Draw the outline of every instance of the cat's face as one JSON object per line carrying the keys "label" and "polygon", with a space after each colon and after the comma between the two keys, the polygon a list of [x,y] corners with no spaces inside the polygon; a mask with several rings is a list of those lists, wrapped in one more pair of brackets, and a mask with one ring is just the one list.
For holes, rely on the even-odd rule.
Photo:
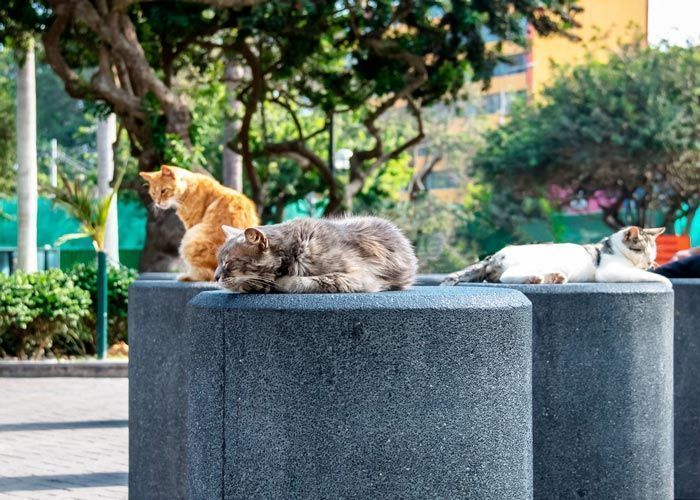
{"label": "cat's face", "polygon": [[163,209],[171,208],[176,206],[180,196],[186,187],[186,183],[175,169],[164,165],[159,172],[140,172],[139,175],[147,181],[149,185],[149,194],[157,207]]}
{"label": "cat's face", "polygon": [[665,228],[642,228],[634,226],[622,229],[612,236],[613,243],[621,253],[639,268],[646,269],[653,267],[657,256],[656,238],[665,232]]}
{"label": "cat's face", "polygon": [[275,289],[274,279],[279,276],[279,272],[282,265],[282,257],[278,255],[266,234],[260,228],[248,228],[244,230],[222,225],[222,230],[226,233],[227,239],[219,251],[217,268],[215,272],[215,280],[229,290],[240,292],[269,292]]}

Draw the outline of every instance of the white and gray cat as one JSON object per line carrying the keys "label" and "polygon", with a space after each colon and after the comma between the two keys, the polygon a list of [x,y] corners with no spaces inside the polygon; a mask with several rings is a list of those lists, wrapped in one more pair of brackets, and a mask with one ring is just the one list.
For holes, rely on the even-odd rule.
{"label": "white and gray cat", "polygon": [[417,269],[417,261],[411,243],[393,223],[376,217],[351,217],[336,219],[298,219],[279,224],[241,230],[223,225],[227,240],[219,252],[215,279],[224,287],[235,292],[277,292],[300,293],[367,292],[407,289],[413,283]]}
{"label": "white and gray cat", "polygon": [[454,285],[460,282],[498,282],[510,284],[536,284],[545,283],[560,284],[568,282],[661,282],[671,286],[668,278],[646,271],[654,266],[656,255],[656,238],[664,232],[664,228],[649,228],[645,229],[633,226],[622,229],[596,244],[585,245],[571,244],[540,244],[509,246],[495,254],[458,272],[451,274],[443,281],[442,285]]}

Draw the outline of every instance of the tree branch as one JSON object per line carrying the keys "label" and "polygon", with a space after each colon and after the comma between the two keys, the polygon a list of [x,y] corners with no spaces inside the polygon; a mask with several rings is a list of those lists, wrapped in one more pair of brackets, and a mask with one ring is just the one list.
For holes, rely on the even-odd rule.
{"label": "tree branch", "polygon": [[253,192],[253,197],[260,211],[264,203],[264,195],[262,183],[253,163],[252,153],[250,149],[250,130],[254,114],[264,91],[264,75],[261,64],[259,59],[247,43],[242,39],[238,39],[235,45],[245,60],[251,71],[251,85],[247,100],[245,101],[245,108],[244,115],[241,121],[241,126],[235,142],[240,146],[234,146],[242,157],[244,167]]}
{"label": "tree branch", "polygon": [[294,124],[297,131],[298,140],[302,141],[304,140],[302,127],[296,114],[289,103],[287,103],[278,98],[274,98],[270,100],[270,101],[278,105],[286,110],[289,114]]}
{"label": "tree branch", "polygon": [[60,3],[55,6],[55,17],[50,27],[43,36],[43,42],[46,59],[49,64],[64,83],[66,90],[72,97],[84,99],[92,95],[102,99],[112,104],[118,113],[124,113],[128,112],[140,117],[144,116],[140,110],[140,100],[116,86],[113,80],[107,76],[111,71],[105,46],[101,46],[99,52],[99,67],[88,83],[84,80],[68,66],[60,51],[60,39],[68,25],[72,10],[72,5]]}
{"label": "tree branch", "polygon": [[409,196],[411,200],[415,200],[421,192],[425,191],[425,181],[437,164],[443,159],[443,155],[439,154],[426,163],[422,169],[414,172],[409,188]]}
{"label": "tree branch", "polygon": [[[383,148],[381,133],[375,123],[377,119],[400,100],[410,100],[412,93],[428,80],[428,76],[426,67],[422,57],[400,50],[399,46],[393,41],[381,40],[373,38],[366,38],[361,43],[380,56],[405,62],[409,67],[409,78],[412,69],[413,74],[408,83],[399,91],[395,93],[381,104],[364,120],[364,124],[368,131],[375,141],[374,147],[368,150],[355,152],[351,160],[351,174],[356,177],[362,177],[360,167],[365,161],[381,157]],[[420,126],[422,131],[422,120]]]}
{"label": "tree branch", "polygon": [[286,155],[290,153],[298,155],[308,161],[319,173],[323,178],[329,189],[329,204],[326,209],[329,214],[333,211],[340,205],[340,199],[334,177],[332,172],[324,160],[307,147],[301,140],[268,144],[263,148],[263,152],[272,155]]}

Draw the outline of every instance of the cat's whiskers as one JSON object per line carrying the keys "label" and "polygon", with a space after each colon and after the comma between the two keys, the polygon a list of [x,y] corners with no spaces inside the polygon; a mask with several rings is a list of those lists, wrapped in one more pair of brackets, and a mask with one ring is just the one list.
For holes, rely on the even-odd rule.
{"label": "cat's whiskers", "polygon": [[244,291],[247,285],[253,286],[256,288],[268,288],[272,290],[277,290],[278,287],[274,280],[268,279],[263,277],[247,275],[248,276],[233,276],[224,278],[220,283],[226,288],[234,290]]}

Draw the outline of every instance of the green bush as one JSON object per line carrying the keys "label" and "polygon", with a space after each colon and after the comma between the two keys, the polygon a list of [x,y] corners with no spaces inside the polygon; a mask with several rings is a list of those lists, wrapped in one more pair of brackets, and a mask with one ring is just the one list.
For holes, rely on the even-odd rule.
{"label": "green bush", "polygon": [[[128,288],[138,275],[135,270],[124,267],[117,268],[110,266],[108,272],[108,344],[111,345],[119,341],[127,341]],[[90,315],[84,319],[84,328],[90,335],[92,339],[89,352],[93,354],[95,345],[97,290],[97,266],[93,264],[78,264],[71,269],[70,273],[76,285],[89,293],[91,301]]]}
{"label": "green bush", "polygon": [[70,275],[55,269],[44,272],[30,274],[19,272],[11,276],[0,275],[0,355],[9,356],[40,358],[50,353],[55,356],[85,352],[85,338],[81,337],[83,320],[90,315],[90,297],[88,292],[76,286]]}
{"label": "green bush", "polygon": [[[0,275],[0,356],[6,357],[33,358],[94,354],[95,350],[97,275],[96,265],[79,264],[67,273],[54,269],[48,271],[28,274],[19,272],[11,276]],[[136,271],[128,268],[110,268],[108,272],[108,310],[109,344],[127,340],[127,310],[128,288],[137,276]]]}

